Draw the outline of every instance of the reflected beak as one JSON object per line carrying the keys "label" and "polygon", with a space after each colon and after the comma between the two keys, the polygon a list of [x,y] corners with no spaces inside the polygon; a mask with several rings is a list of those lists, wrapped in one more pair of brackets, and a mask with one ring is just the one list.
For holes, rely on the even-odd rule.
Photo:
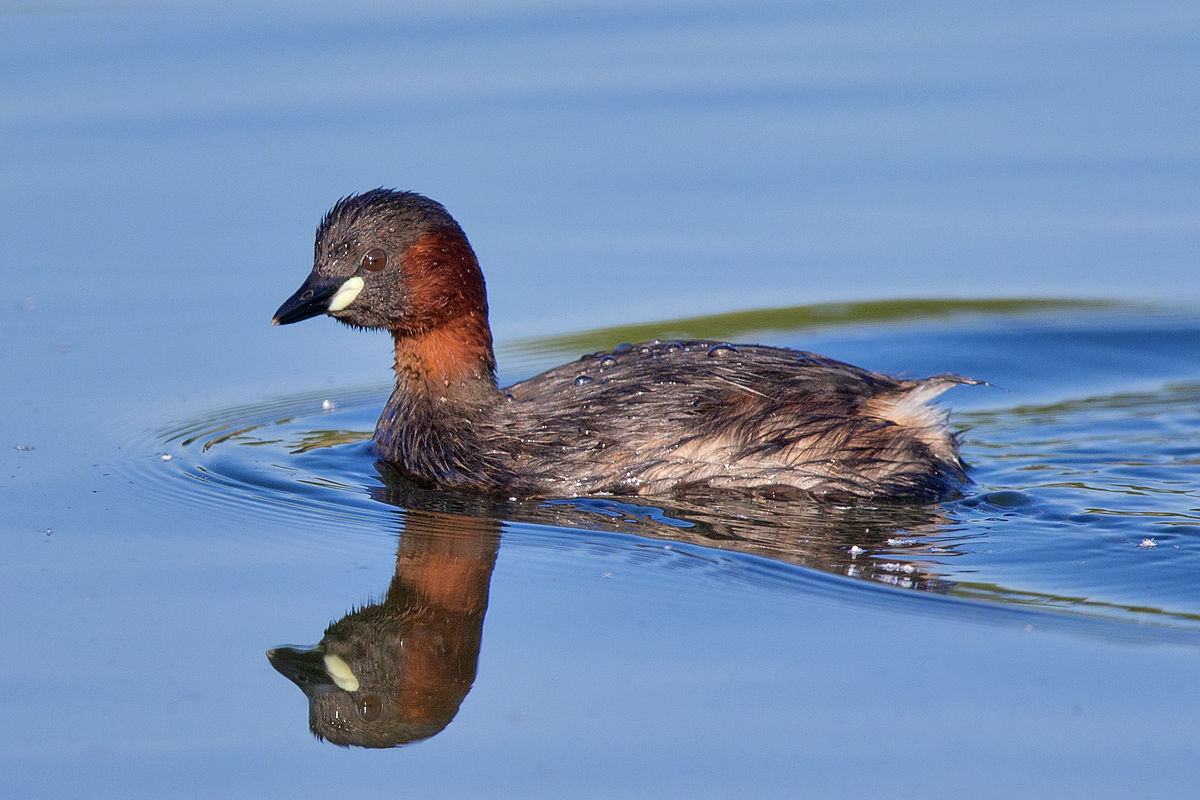
{"label": "reflected beak", "polygon": [[288,647],[279,647],[267,651],[266,655],[272,666],[300,688],[306,695],[315,696],[328,693],[337,689],[325,667],[323,651],[318,647],[305,649]]}
{"label": "reflected beak", "polygon": [[328,278],[311,273],[301,287],[279,307],[272,320],[273,326],[294,323],[329,311],[330,301],[342,285],[344,279]]}

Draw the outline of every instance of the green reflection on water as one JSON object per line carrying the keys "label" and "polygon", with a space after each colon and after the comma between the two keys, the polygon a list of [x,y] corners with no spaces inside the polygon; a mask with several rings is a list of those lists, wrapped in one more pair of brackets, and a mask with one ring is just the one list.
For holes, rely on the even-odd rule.
{"label": "green reflection on water", "polygon": [[1169,620],[1193,622],[1200,621],[1200,614],[1188,612],[1169,610],[1154,606],[1116,603],[1096,600],[1081,596],[1063,595],[1010,588],[994,583],[970,581],[956,581],[950,585],[948,593],[960,597],[1051,609],[1062,612],[1078,612],[1096,616],[1128,619],[1127,615],[1147,615],[1165,621]]}
{"label": "green reflection on water", "polygon": [[907,299],[841,303],[829,303],[744,311],[602,328],[553,336],[542,336],[510,342],[503,348],[506,354],[524,356],[606,349],[620,342],[634,343],[656,339],[697,339],[732,340],[749,334],[770,331],[793,331],[823,326],[891,322],[906,320],[931,319],[967,314],[1007,314],[1045,311],[1113,309],[1121,306],[1115,302],[1071,299],[1008,298],[1004,299]]}

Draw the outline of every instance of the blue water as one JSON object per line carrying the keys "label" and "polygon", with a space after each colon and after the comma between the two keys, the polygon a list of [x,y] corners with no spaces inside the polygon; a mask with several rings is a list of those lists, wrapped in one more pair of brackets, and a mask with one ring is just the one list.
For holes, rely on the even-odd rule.
{"label": "blue water", "polygon": [[[0,585],[6,612],[0,762],[12,796],[238,796],[364,791],[434,796],[924,796],[1192,797],[1198,779],[1200,411],[1200,143],[1200,14],[1192,4],[721,3],[501,4],[389,9],[371,3],[0,7],[0,191],[7,232],[0,256],[0,365],[6,378],[0,440]],[[976,484],[963,499],[932,507],[569,502],[500,503],[382,483],[365,443],[388,389],[389,341],[320,320],[273,330],[268,317],[310,268],[312,228],[337,196],[379,185],[418,189],[444,202],[466,228],[486,273],[503,380],[515,381],[586,351],[638,336],[711,336],[799,347],[895,374],[957,372],[990,382],[946,394]],[[340,748],[311,736],[306,696],[267,662],[267,649],[316,646],[332,621],[402,604],[411,583],[462,606],[433,620],[412,608],[396,672],[429,689],[421,638],[459,643],[423,741],[387,749]],[[400,634],[376,628],[364,648]]]}

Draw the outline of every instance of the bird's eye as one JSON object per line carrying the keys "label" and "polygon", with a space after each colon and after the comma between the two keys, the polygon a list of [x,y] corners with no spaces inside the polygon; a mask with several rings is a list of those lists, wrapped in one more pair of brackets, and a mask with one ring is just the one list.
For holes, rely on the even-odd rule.
{"label": "bird's eye", "polygon": [[375,248],[366,253],[363,258],[362,264],[364,268],[370,271],[378,271],[383,269],[387,263],[387,254],[383,249]]}

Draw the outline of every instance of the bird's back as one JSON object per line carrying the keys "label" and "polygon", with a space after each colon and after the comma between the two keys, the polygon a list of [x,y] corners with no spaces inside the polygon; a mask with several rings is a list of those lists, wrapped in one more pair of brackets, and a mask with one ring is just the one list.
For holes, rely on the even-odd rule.
{"label": "bird's back", "polygon": [[954,435],[946,426],[944,414],[926,402],[963,378],[944,375],[920,381],[900,380],[810,353],[780,348],[701,341],[645,343],[587,356],[509,387],[495,422],[503,431],[515,471],[529,476],[547,492],[575,494],[602,492],[649,495],[695,488],[797,490],[825,496],[903,496],[928,499],[954,494],[966,480]]}

